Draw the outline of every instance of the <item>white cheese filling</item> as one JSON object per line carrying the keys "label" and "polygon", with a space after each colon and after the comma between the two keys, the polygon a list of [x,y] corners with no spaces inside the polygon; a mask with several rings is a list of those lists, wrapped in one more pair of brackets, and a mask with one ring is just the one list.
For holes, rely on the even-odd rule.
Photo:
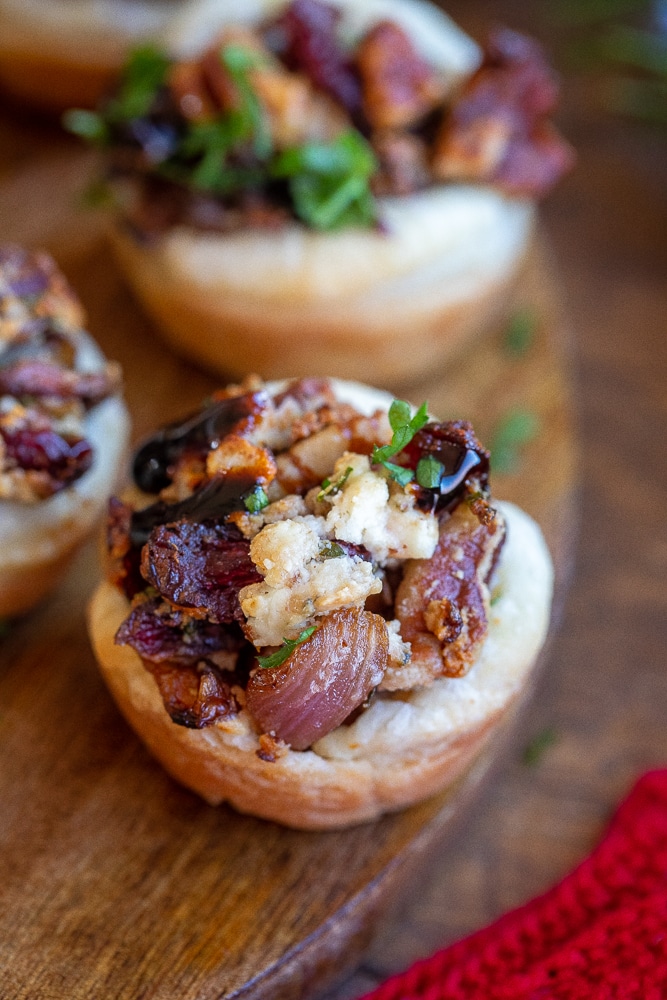
{"label": "white cheese filling", "polygon": [[[294,639],[318,617],[338,609],[362,606],[368,597],[382,592],[382,578],[377,569],[397,559],[431,558],[438,540],[438,524],[435,516],[418,510],[411,495],[398,488],[392,491],[383,475],[371,470],[368,456],[346,452],[336,462],[329,478],[332,483],[341,485],[321,502],[332,504],[327,515],[298,515],[267,523],[251,540],[250,557],[264,579],[241,590],[239,596],[242,610],[247,619],[247,633],[257,647],[279,645],[286,639]],[[348,542],[366,547],[373,562],[345,552],[336,542]],[[405,661],[407,651],[399,635],[393,633],[392,659],[400,663]],[[282,501],[283,508],[288,516],[295,507]]]}

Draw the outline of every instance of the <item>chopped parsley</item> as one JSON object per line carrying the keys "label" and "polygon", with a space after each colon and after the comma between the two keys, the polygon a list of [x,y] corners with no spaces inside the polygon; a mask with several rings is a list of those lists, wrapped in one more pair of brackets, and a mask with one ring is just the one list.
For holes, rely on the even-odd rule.
{"label": "chopped parsley", "polygon": [[388,415],[393,434],[391,443],[380,447],[375,446],[371,458],[373,464],[382,464],[389,472],[391,477],[401,485],[405,486],[415,477],[412,470],[388,461],[403,450],[410,442],[418,431],[428,422],[427,404],[425,401],[414,415],[408,402],[400,400],[393,400]]}
{"label": "chopped parsley", "polygon": [[271,135],[262,106],[247,76],[251,70],[262,66],[265,61],[261,55],[238,45],[227,45],[221,50],[220,58],[233,80],[240,99],[240,107],[237,113],[240,118],[246,134],[244,138],[252,139],[254,151],[258,158],[263,159],[270,157],[273,149]]}
{"label": "chopped parsley", "polygon": [[269,504],[269,500],[263,488],[258,484],[252,491],[243,498],[246,510],[252,514],[258,513]]}
{"label": "chopped parsley", "polygon": [[159,90],[165,84],[170,63],[169,57],[149,44],[134,50],[131,54],[126,65],[119,90],[108,106],[107,116],[117,121],[128,121],[141,117],[149,112]]}
{"label": "chopped parsley", "polygon": [[207,120],[174,122],[164,116],[162,96],[167,93],[170,59],[149,45],[133,52],[116,93],[98,112],[72,108],[62,119],[66,128],[92,144],[107,147],[128,143],[128,124],[131,128],[131,145],[139,141],[153,174],[174,183],[222,198],[247,190],[286,188],[294,215],[308,226],[324,232],[348,226],[373,226],[377,220],[376,204],[369,181],[377,169],[377,160],[371,146],[357,129],[350,128],[329,142],[308,142],[280,151],[274,149],[269,118],[249,76],[252,71],[265,63],[263,55],[236,43],[221,47],[220,60],[233,82],[237,105]]}
{"label": "chopped parsley", "polygon": [[320,553],[324,559],[338,558],[344,555],[344,549],[339,544],[334,541],[325,541],[320,549]]}
{"label": "chopped parsley", "polygon": [[432,489],[438,489],[445,470],[443,464],[432,455],[426,455],[419,460],[416,470],[416,478],[419,485],[425,488]]}
{"label": "chopped parsley", "polygon": [[511,319],[505,331],[505,349],[508,354],[515,357],[521,356],[528,351],[534,340],[537,327],[537,318],[532,309],[524,308],[515,313]]}
{"label": "chopped parsley", "polygon": [[83,139],[95,145],[103,145],[109,140],[109,129],[103,116],[96,112],[84,109],[74,108],[65,112],[63,116],[63,125],[69,131]]}
{"label": "chopped parsley", "polygon": [[539,430],[540,422],[536,414],[529,410],[513,410],[506,415],[497,426],[492,437],[490,448],[491,454],[491,464],[494,471],[508,474],[514,472],[520,464],[520,453],[522,448],[535,438]]}
{"label": "chopped parsley", "polygon": [[533,766],[537,764],[547,750],[556,742],[557,734],[553,727],[547,727],[535,736],[535,737],[524,749],[522,756],[523,763],[528,766]]}
{"label": "chopped parsley", "polygon": [[259,666],[264,669],[271,669],[279,666],[288,659],[297,647],[311,637],[316,630],[316,626],[312,626],[302,631],[298,637],[294,640],[283,639],[284,643],[275,653],[265,657],[258,656],[257,659]]}
{"label": "chopped parsley", "polygon": [[308,143],[285,150],[276,158],[271,167],[273,177],[287,180],[297,216],[308,225],[319,230],[330,230],[347,226],[371,226],[376,220],[375,202],[369,186],[370,179],[377,169],[377,162],[372,149],[360,133],[350,129],[328,143],[318,142]]}
{"label": "chopped parsley", "polygon": [[345,471],[335,483],[326,478],[322,483],[322,488],[317,495],[317,500],[321,501],[324,499],[335,495],[342,490],[349,477],[353,471],[353,467],[348,466]]}
{"label": "chopped parsley", "polygon": [[132,121],[148,114],[161,87],[165,84],[170,61],[166,55],[148,44],[132,52],[124,69],[118,89],[115,95],[106,105],[102,113],[79,109],[72,109],[66,112],[63,118],[64,125],[70,131],[95,144],[107,144],[111,139],[111,125]]}

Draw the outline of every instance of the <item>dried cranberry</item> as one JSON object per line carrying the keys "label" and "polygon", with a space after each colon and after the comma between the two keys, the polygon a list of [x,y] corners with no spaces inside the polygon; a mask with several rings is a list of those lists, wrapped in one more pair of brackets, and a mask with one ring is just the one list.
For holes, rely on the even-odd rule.
{"label": "dried cranberry", "polygon": [[3,427],[0,431],[4,440],[6,455],[9,460],[24,470],[46,472],[51,482],[54,493],[73,482],[89,469],[92,463],[93,453],[90,444],[84,439],[76,439],[69,441],[52,430],[20,428],[13,431]]}
{"label": "dried cranberry", "polygon": [[189,619],[184,627],[182,613],[169,608],[160,598],[152,598],[136,605],[117,631],[115,640],[118,645],[130,645],[143,659],[153,662],[169,662],[181,664],[191,664],[222,650],[236,651],[245,642],[241,633],[228,625],[216,624],[202,620]]}
{"label": "dried cranberry", "polygon": [[361,89],[359,79],[350,61],[339,44],[336,33],[340,12],[333,7],[318,0],[294,0],[277,22],[283,38],[284,49],[279,53],[288,67],[305,73],[316,87],[330,94],[353,116],[361,109]]}
{"label": "dried cranberry", "polygon": [[239,589],[262,580],[249,556],[250,544],[233,525],[206,524],[180,521],[173,524],[162,525],[155,528],[143,550],[141,571],[144,577],[172,604],[204,614],[212,622],[220,623],[243,619],[238,597]]}

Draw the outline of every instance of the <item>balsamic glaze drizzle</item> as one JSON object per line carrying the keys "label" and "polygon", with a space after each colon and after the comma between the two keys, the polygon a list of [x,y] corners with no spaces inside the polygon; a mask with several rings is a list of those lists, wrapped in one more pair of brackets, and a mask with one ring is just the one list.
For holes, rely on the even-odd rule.
{"label": "balsamic glaze drizzle", "polygon": [[214,401],[206,408],[162,428],[142,443],[135,455],[132,472],[135,484],[146,493],[158,493],[171,483],[171,468],[184,452],[204,453],[221,440],[241,422],[255,421],[267,406],[266,392],[255,392]]}

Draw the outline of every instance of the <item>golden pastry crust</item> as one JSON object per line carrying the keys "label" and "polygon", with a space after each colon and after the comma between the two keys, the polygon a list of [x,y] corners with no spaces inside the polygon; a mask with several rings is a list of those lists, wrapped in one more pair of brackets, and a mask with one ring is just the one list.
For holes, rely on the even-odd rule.
{"label": "golden pastry crust", "polygon": [[[325,369],[337,378],[365,379],[372,370],[375,381],[398,385],[454,357],[485,330],[500,322],[509,308],[532,237],[534,218],[530,205],[469,189],[471,216],[475,217],[475,203],[490,197],[493,204],[480,206],[478,220],[462,227],[458,238],[439,246],[412,266],[413,224],[408,218],[404,233],[384,235],[359,231],[336,235],[313,233],[255,233],[215,236],[176,229],[153,246],[143,246],[117,227],[112,232],[112,243],[122,270],[173,350],[224,376],[240,377],[251,367],[265,378],[306,375]],[[459,199],[434,208],[445,233],[461,218]],[[248,261],[241,288],[227,261]],[[398,210],[412,215],[417,196],[408,196]],[[337,277],[335,286],[322,287],[321,274]],[[296,242],[304,268],[294,271]],[[273,289],[263,280],[271,260]],[[365,271],[363,287],[355,262],[361,260]],[[313,269],[315,255],[320,267]]]}

